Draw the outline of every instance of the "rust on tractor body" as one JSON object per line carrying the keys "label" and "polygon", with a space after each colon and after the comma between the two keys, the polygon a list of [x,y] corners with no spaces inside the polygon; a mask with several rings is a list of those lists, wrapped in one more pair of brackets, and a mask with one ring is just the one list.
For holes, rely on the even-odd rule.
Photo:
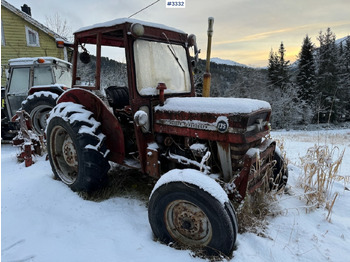
{"label": "rust on tractor body", "polygon": [[185,245],[191,245],[198,246],[208,244],[212,238],[212,229],[211,224],[206,214],[197,206],[190,202],[183,200],[177,200],[170,203],[166,209],[165,214],[166,227],[174,239],[178,239]]}
{"label": "rust on tractor body", "polygon": [[[185,112],[180,111],[176,113],[163,111],[155,113],[154,122],[154,128],[156,132],[162,132],[175,135],[194,137],[201,139],[211,140],[225,142],[235,144],[247,144],[265,137],[269,132],[268,126],[264,126],[260,132],[256,132],[254,125],[254,120],[262,117],[263,115],[265,121],[268,121],[271,112],[262,109],[261,112],[255,112],[251,114],[234,115],[226,114],[209,114]],[[229,120],[229,124],[227,132],[221,134],[217,125],[217,118],[225,115]],[[247,126],[251,126],[253,130],[247,130]]]}

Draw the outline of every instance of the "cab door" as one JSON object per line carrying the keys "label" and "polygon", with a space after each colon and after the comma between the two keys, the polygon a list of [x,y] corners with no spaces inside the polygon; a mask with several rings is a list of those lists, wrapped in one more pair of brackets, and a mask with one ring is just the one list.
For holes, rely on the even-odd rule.
{"label": "cab door", "polygon": [[6,88],[5,95],[8,113],[10,118],[15,115],[17,111],[21,106],[22,101],[27,98],[30,81],[30,67],[22,67],[20,68],[12,68],[10,74],[9,81]]}

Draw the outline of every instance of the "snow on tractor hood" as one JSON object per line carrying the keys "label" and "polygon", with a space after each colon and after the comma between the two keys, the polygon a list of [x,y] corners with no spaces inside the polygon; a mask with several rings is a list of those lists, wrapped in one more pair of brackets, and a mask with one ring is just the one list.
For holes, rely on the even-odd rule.
{"label": "snow on tractor hood", "polygon": [[271,106],[268,102],[254,99],[242,98],[232,98],[192,97],[178,97],[174,98],[169,98],[165,101],[164,106],[156,106],[155,111],[179,112],[198,113],[228,114],[248,114],[258,110],[271,110]]}

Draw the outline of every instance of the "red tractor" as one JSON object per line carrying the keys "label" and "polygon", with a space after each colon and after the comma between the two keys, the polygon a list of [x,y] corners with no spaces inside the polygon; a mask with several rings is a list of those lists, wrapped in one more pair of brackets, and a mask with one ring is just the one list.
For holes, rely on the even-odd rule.
{"label": "red tractor", "polygon": [[[49,158],[54,174],[74,191],[91,191],[99,187],[106,177],[110,161],[140,170],[158,180],[151,194],[149,204],[149,221],[156,238],[165,243],[176,242],[186,247],[202,247],[209,253],[221,252],[228,255],[232,252],[237,237],[237,217],[231,201],[242,201],[248,193],[267,183],[281,187],[286,183],[288,173],[274,141],[268,139],[271,108],[267,102],[249,99],[195,97],[190,49],[197,50],[194,36],[166,26],[130,19],[119,19],[85,28],[74,33],[73,80],[72,89],[65,91],[59,98],[48,119],[46,131]],[[127,65],[128,86],[117,86],[101,87],[101,50],[103,46],[124,48]],[[90,61],[85,44],[96,45],[96,68],[94,85],[88,86],[79,85],[80,78],[77,74],[77,61],[79,56],[84,62]],[[81,54],[79,48],[84,50]]]}

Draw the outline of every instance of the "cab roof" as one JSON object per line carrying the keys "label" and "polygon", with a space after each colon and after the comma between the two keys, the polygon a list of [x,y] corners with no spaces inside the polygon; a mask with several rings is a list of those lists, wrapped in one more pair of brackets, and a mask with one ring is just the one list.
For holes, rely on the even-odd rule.
{"label": "cab roof", "polygon": [[24,66],[40,64],[55,64],[60,63],[65,64],[71,66],[71,63],[68,62],[54,57],[23,57],[19,58],[11,59],[9,61],[9,65],[12,66]]}
{"label": "cab roof", "polygon": [[106,46],[111,46],[124,47],[128,38],[135,38],[132,32],[132,26],[136,24],[141,24],[144,29],[143,35],[137,37],[144,39],[148,39],[153,41],[174,42],[184,44],[187,40],[187,34],[180,30],[160,24],[153,23],[139,20],[136,19],[124,18],[117,19],[81,28],[74,33],[76,42],[77,40],[79,44],[87,43],[85,44],[97,44],[98,35],[102,35],[101,36],[100,44]]}
{"label": "cab roof", "polygon": [[184,31],[173,28],[165,25],[149,22],[144,21],[135,19],[127,18],[118,18],[120,19],[115,19],[107,22],[99,23],[89,26],[80,28],[80,29],[73,33],[77,33],[94,29],[107,27],[111,27],[126,24],[126,23],[131,24],[138,23],[145,26],[172,31],[177,32],[182,34],[186,34]]}

